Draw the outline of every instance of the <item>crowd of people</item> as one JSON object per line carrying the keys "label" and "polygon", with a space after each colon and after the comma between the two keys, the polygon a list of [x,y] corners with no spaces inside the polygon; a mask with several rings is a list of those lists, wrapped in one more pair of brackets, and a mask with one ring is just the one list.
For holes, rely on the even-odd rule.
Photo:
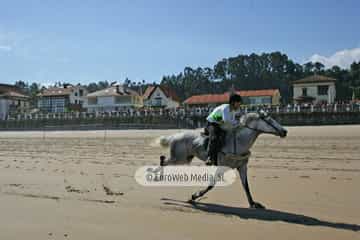
{"label": "crowd of people", "polygon": [[[197,116],[206,116],[217,106],[206,106],[202,107],[198,106],[199,107],[179,107],[174,109],[154,108],[126,109],[118,111],[108,112],[97,112],[93,113],[81,112],[59,113],[42,113],[18,115],[7,119],[32,119],[55,118],[83,118],[106,117],[146,117],[155,116],[181,117],[181,118]],[[241,106],[240,112],[244,113],[249,112],[253,112],[263,110],[269,113],[279,114],[284,113],[313,112],[360,112],[360,103],[343,103],[339,102],[332,104],[319,104],[315,105],[309,104],[304,104],[268,105]]]}

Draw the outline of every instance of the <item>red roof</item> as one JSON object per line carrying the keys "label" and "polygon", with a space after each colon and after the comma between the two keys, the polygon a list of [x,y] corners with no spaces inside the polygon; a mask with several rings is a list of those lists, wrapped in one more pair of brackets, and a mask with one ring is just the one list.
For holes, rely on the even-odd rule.
{"label": "red roof", "polygon": [[149,86],[146,90],[144,94],[143,93],[143,98],[144,100],[149,99],[157,87],[161,88],[160,89],[167,97],[179,102],[180,102],[180,98],[177,95],[173,90],[166,86]]}
{"label": "red roof", "polygon": [[16,86],[15,85],[3,84],[0,83],[0,97],[6,97],[23,98],[29,98],[29,96],[25,95],[23,91],[23,90]]}
{"label": "red roof", "polygon": [[12,98],[10,97],[17,98],[29,98],[29,96],[27,96],[21,93],[12,91],[7,91],[9,92],[1,93],[0,92],[0,97],[8,97]]}
{"label": "red roof", "polygon": [[160,88],[168,98],[172,98],[170,99],[180,102],[180,99],[175,92],[176,91],[174,91],[170,88],[166,86],[159,86]]}
{"label": "red roof", "polygon": [[219,103],[223,103],[228,101],[229,95],[227,94],[208,94],[204,95],[198,95],[192,96],[185,100],[184,103],[187,104],[200,104]]}
{"label": "red roof", "polygon": [[309,76],[305,78],[297,80],[292,82],[293,84],[308,83],[313,83],[330,82],[334,82],[337,80],[335,79],[330,77],[314,74],[316,75]]}
{"label": "red roof", "polygon": [[279,91],[278,89],[266,89],[262,90],[254,90],[240,91],[236,91],[236,93],[243,97],[250,97],[267,96],[273,96],[280,92]]}
{"label": "red roof", "polygon": [[155,89],[155,86],[148,86],[150,87],[146,87],[148,88],[146,89],[144,95],[143,93],[143,98],[144,100],[149,98]]}
{"label": "red roof", "polygon": [[[190,97],[183,102],[186,104],[190,104],[188,105],[195,104],[209,104],[224,103],[228,102],[229,97],[229,93],[225,93],[221,94],[213,94],[197,95]],[[243,97],[250,97],[269,96],[273,96],[280,92],[279,91],[278,89],[268,89],[264,90],[256,90],[240,91],[236,91],[236,93]]]}

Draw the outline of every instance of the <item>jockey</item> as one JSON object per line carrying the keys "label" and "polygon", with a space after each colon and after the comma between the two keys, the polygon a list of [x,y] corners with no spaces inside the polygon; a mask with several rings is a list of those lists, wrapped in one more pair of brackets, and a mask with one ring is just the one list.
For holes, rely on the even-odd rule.
{"label": "jockey", "polygon": [[230,95],[229,104],[223,104],[215,108],[210,114],[207,118],[207,126],[205,131],[209,133],[209,142],[207,152],[208,150],[208,158],[206,162],[207,165],[217,165],[217,154],[221,149],[224,143],[225,137],[225,130],[234,128],[239,126],[239,122],[235,118],[235,114],[239,109],[242,102],[241,96],[234,93]]}

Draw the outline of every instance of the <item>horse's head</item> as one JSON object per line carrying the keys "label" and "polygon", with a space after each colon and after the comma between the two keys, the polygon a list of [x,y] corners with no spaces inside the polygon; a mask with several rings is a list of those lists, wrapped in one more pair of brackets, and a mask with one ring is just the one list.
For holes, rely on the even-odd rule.
{"label": "horse's head", "polygon": [[248,128],[251,129],[260,133],[266,133],[271,134],[282,137],[286,137],[287,133],[287,130],[280,125],[280,124],[264,111],[260,111],[256,113],[249,113],[243,116],[241,120],[244,125]]}

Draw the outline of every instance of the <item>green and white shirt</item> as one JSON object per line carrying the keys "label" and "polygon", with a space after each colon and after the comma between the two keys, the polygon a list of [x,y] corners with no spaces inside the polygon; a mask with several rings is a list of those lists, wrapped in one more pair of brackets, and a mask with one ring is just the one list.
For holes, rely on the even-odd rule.
{"label": "green and white shirt", "polygon": [[228,104],[222,104],[214,109],[207,118],[207,121],[212,123],[216,123],[220,125],[223,129],[230,129],[235,127],[238,125],[238,121],[235,118],[235,111],[230,111],[230,105]]}

